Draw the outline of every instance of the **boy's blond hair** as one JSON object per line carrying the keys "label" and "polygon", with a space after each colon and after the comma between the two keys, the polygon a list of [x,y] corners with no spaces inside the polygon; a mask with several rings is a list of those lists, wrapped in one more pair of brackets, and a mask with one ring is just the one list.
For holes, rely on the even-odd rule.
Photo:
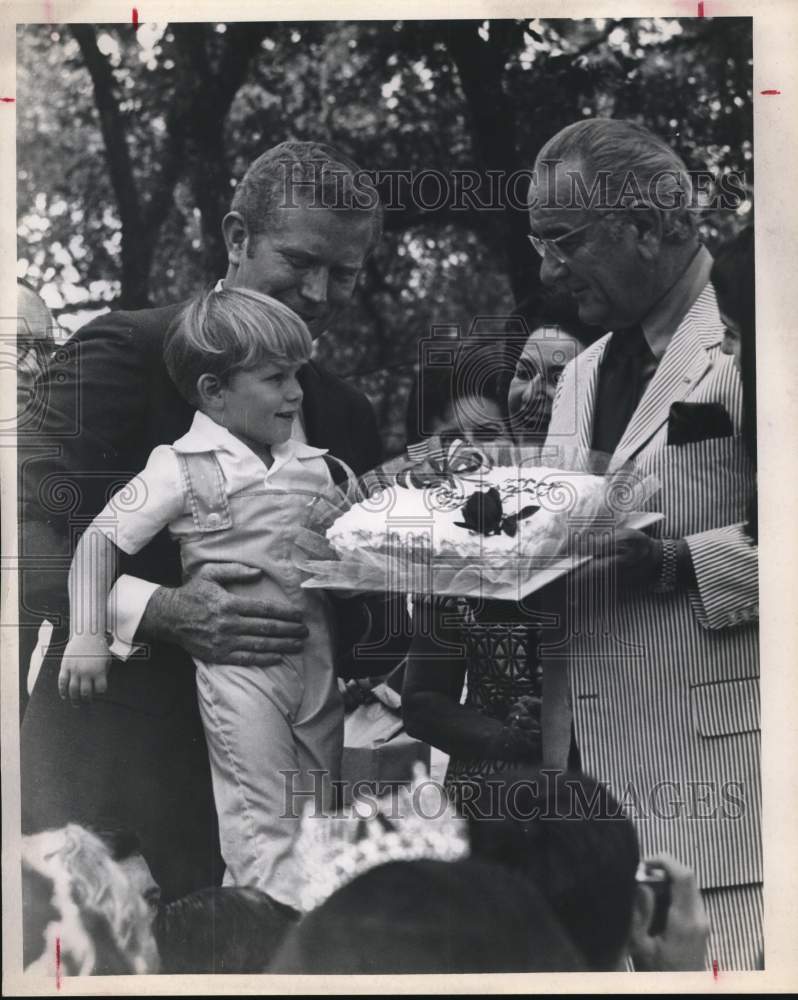
{"label": "boy's blond hair", "polygon": [[194,406],[198,405],[197,382],[202,374],[214,374],[224,383],[236,372],[249,370],[261,364],[270,363],[286,367],[301,364],[309,359],[313,340],[304,321],[291,309],[276,299],[251,289],[233,288],[206,292],[189,303],[171,325],[164,347],[164,359],[169,375],[183,396]]}

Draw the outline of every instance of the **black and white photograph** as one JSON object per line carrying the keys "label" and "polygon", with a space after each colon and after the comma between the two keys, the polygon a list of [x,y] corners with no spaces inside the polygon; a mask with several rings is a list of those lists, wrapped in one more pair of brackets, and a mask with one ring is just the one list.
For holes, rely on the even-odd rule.
{"label": "black and white photograph", "polygon": [[428,973],[431,992],[649,991],[786,990],[798,984],[794,942],[795,705],[794,522],[795,359],[789,326],[795,315],[795,61],[785,63],[798,19],[784,3],[674,2],[647,5],[539,3],[538,16],[414,8],[409,18],[277,8],[213,9],[43,3],[3,15],[3,318],[3,992],[17,995],[256,992],[414,992]]}

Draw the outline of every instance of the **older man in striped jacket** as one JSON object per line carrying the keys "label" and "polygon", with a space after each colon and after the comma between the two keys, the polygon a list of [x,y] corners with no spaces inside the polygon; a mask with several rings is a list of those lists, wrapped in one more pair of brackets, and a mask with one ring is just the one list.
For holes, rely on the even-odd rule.
{"label": "older man in striped jacket", "polygon": [[665,515],[655,532],[621,531],[579,585],[599,587],[610,620],[596,623],[594,600],[575,600],[565,639],[544,648],[550,696],[569,671],[571,697],[547,708],[549,756],[559,727],[562,760],[571,726],[584,770],[609,783],[636,822],[644,855],[667,850],[695,868],[711,923],[708,965],[716,959],[720,968],[753,968],[762,950],[762,876],[760,786],[757,552],[742,530],[754,472],[741,438],[742,390],[732,359],[721,353],[723,329],[709,276],[712,257],[699,243],[690,209],[690,180],[683,162],[664,142],[632,123],[597,118],[567,127],[551,139],[538,155],[530,205],[532,241],[542,258],[541,280],[567,289],[577,300],[581,319],[611,331],[568,365],[558,388],[547,443],[609,452],[613,469],[633,459],[642,472],[657,475],[662,487],[650,504]]}

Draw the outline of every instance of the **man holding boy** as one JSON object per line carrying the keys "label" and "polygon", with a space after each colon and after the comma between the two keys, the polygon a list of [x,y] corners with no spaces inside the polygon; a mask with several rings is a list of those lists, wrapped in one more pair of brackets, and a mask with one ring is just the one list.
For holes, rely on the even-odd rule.
{"label": "man holding boy", "polygon": [[[49,403],[34,455],[22,470],[23,492],[22,601],[33,612],[56,623],[54,637],[26,711],[22,729],[22,813],[25,833],[74,821],[95,827],[124,826],[137,830],[144,852],[167,900],[220,880],[221,864],[205,742],[197,710],[192,656],[207,661],[266,668],[301,647],[307,631],[291,607],[232,596],[224,586],[257,571],[225,563],[181,586],[176,547],[163,534],[125,564],[111,599],[115,659],[109,673],[107,695],[76,710],[59,699],[56,678],[67,630],[66,572],[77,535],[105,505],[109,495],[132,477],[155,445],[174,441],[188,430],[194,413],[170,381],[162,359],[163,339],[181,304],[161,308],[106,314],[77,332],[46,376]],[[381,235],[381,213],[374,189],[365,186],[356,164],[329,147],[289,141],[271,149],[254,162],[239,185],[223,227],[229,262],[224,286],[251,288],[274,296],[299,313],[316,338],[350,300],[361,265]],[[360,475],[380,462],[380,445],[373,411],[362,393],[310,362],[301,373],[304,402],[292,435],[329,451]]]}

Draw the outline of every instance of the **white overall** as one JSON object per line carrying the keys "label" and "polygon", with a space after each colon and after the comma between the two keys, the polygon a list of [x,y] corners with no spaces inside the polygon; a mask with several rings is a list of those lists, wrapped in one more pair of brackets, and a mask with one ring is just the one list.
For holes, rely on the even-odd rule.
{"label": "white overall", "polygon": [[254,886],[287,905],[297,906],[297,877],[291,846],[305,802],[313,798],[319,808],[332,808],[332,781],[339,780],[343,738],[343,707],[334,670],[332,621],[327,599],[322,591],[300,589],[301,573],[294,567],[291,556],[294,538],[308,505],[330,481],[323,459],[305,465],[302,481],[270,487],[265,467],[262,483],[227,497],[217,456],[212,452],[178,454],[194,529],[171,531],[180,541],[184,580],[209,563],[236,561],[262,569],[262,576],[253,582],[227,587],[237,595],[282,602],[301,610],[309,632],[301,653],[283,656],[279,665],[260,668],[196,662],[198,699],[208,747],[227,884]]}

